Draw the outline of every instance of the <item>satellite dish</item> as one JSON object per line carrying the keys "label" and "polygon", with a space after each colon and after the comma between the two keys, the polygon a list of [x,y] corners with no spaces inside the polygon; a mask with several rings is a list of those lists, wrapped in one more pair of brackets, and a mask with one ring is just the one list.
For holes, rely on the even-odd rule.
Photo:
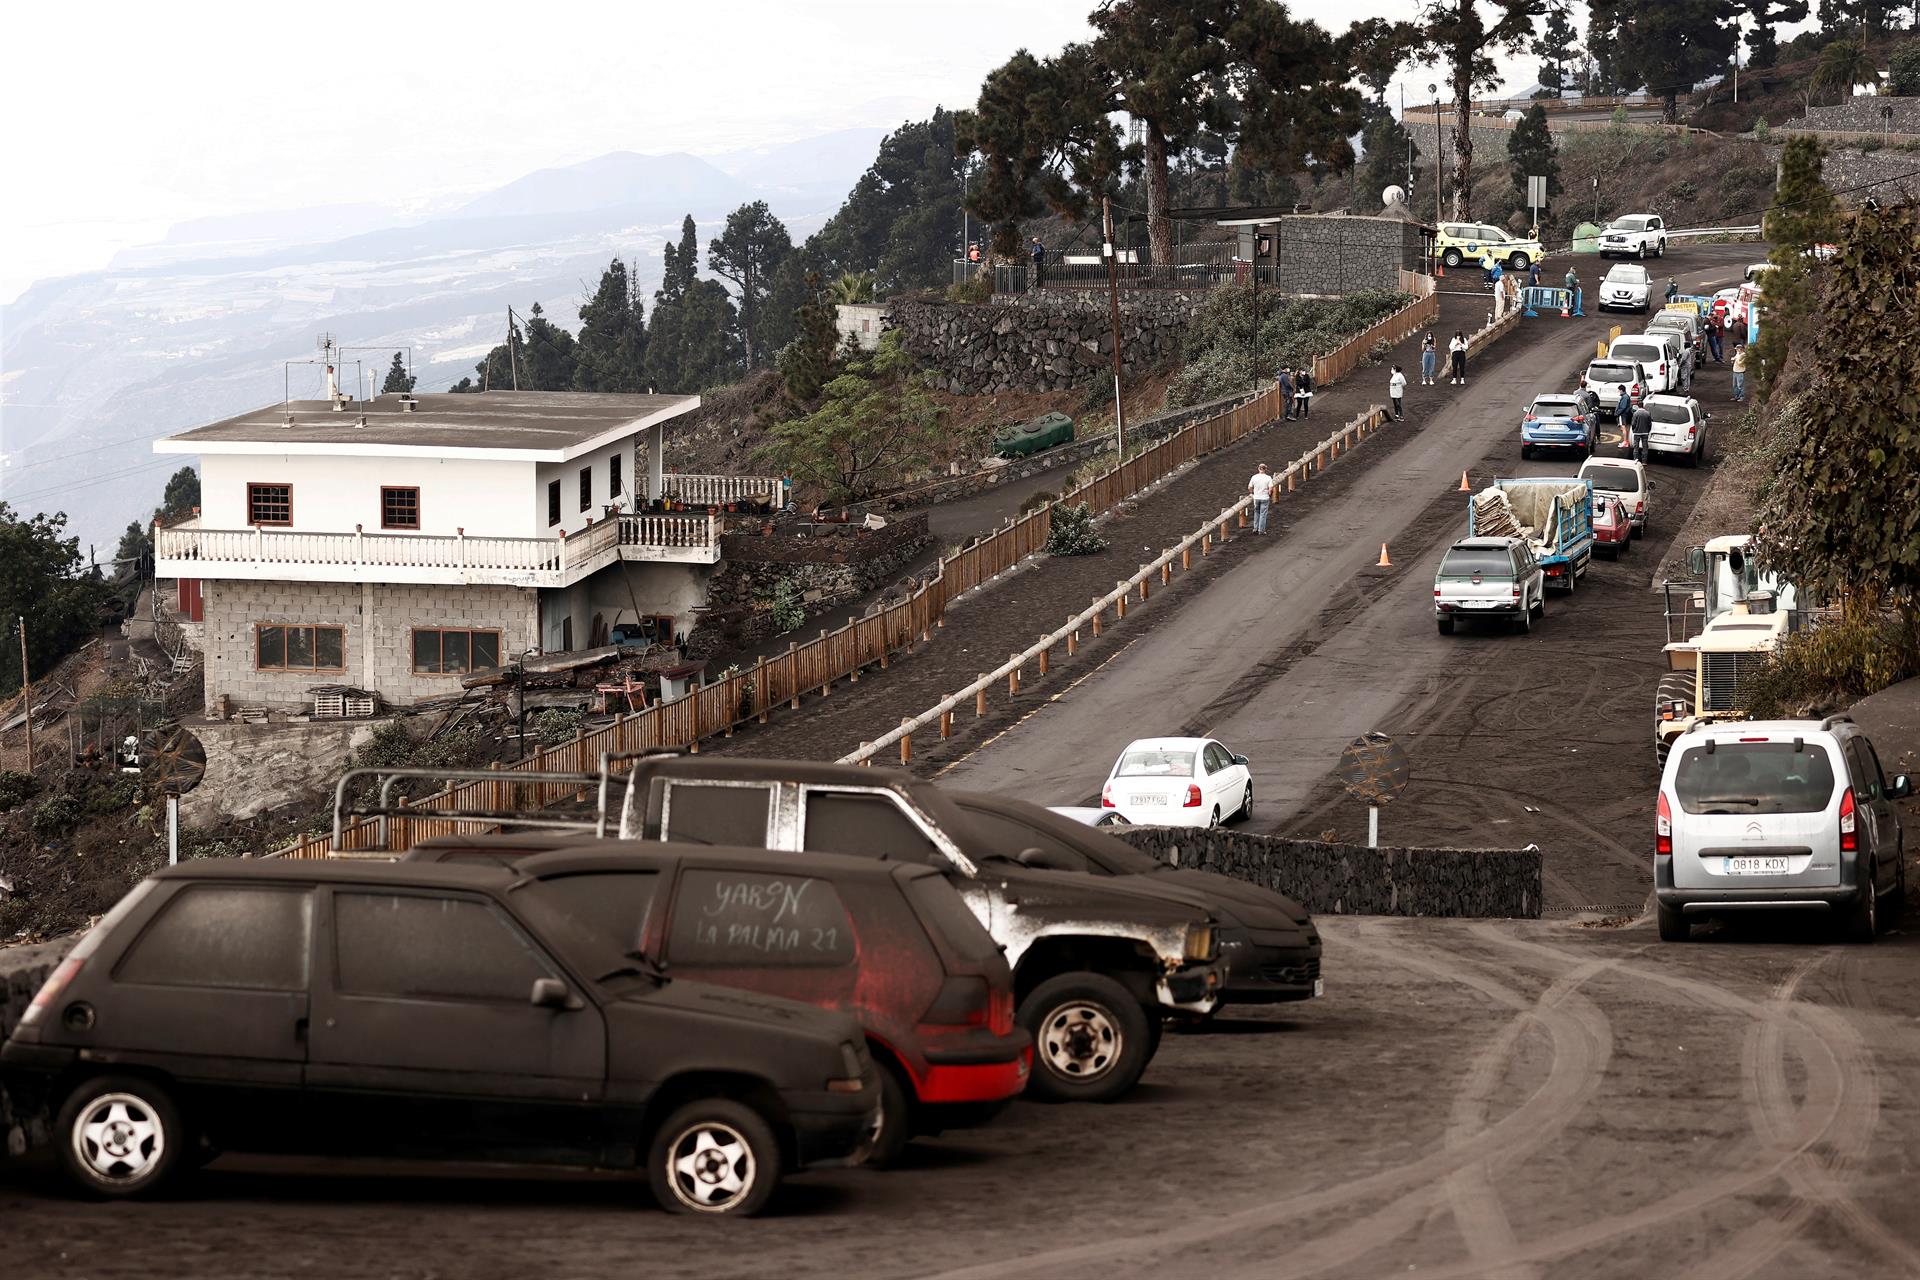
{"label": "satellite dish", "polygon": [[1383,206],[1391,206],[1397,203],[1404,203],[1407,195],[1400,185],[1389,185],[1383,189],[1381,195]]}

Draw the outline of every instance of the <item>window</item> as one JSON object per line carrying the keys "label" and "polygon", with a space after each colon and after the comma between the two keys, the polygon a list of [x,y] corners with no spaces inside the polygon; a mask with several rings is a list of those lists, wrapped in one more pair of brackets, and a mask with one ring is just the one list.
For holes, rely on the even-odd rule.
{"label": "window", "polygon": [[1438,572],[1439,577],[1500,576],[1510,576],[1514,570],[1510,554],[1503,548],[1451,548],[1447,553]]}
{"label": "window", "polygon": [[1192,777],[1195,771],[1194,751],[1176,748],[1147,747],[1128,750],[1123,756],[1113,776],[1138,777]]}
{"label": "window", "polygon": [[754,967],[838,967],[855,962],[857,950],[852,923],[832,883],[816,878],[698,869],[686,871],[680,880],[668,952],[674,966]]}
{"label": "window", "polygon": [[[562,928],[582,935],[589,944],[624,955],[640,949],[644,927],[660,878],[655,872],[584,872],[544,879],[529,887],[528,901],[536,905],[517,908],[526,911],[549,911],[566,922]],[[546,936],[557,941],[564,933],[542,929]]]}
{"label": "window", "polygon": [[560,483],[557,479],[549,483],[547,493],[547,521],[550,526],[558,525],[561,520],[561,494]]}
{"label": "window", "polygon": [[590,511],[592,500],[592,467],[582,467],[579,472],[579,509],[583,512]]}
{"label": "window", "polygon": [[382,996],[528,1002],[534,980],[558,976],[515,926],[490,904],[470,899],[419,895],[342,892],[334,896],[336,982],[341,991]]}
{"label": "window", "polygon": [[805,788],[803,846],[807,851],[841,853],[878,858],[889,857],[945,867],[945,859],[913,819],[888,795],[852,794]]}
{"label": "window", "polygon": [[417,628],[413,632],[413,671],[417,674],[463,674],[500,665],[501,633],[497,630]]}
{"label": "window", "polygon": [[247,487],[248,523],[255,526],[266,525],[286,526],[292,524],[291,509],[291,486],[287,484],[271,484],[249,483]]}
{"label": "window", "polygon": [[420,526],[420,490],[416,487],[383,487],[381,491],[382,515],[382,529],[418,530]]}
{"label": "window", "polygon": [[1741,815],[1819,812],[1827,808],[1835,793],[1835,777],[1827,751],[1816,742],[1805,742],[1798,751],[1790,741],[1753,744],[1717,742],[1711,753],[1702,745],[1687,748],[1674,775],[1674,788],[1683,810],[1689,814],[1726,814]]}
{"label": "window", "polygon": [[623,492],[623,481],[620,455],[616,454],[609,459],[609,498],[619,498]]}
{"label": "window", "polygon": [[179,891],[141,935],[115,970],[118,981],[173,986],[214,987],[277,991],[301,991],[306,988],[309,947],[310,897],[306,889],[258,886],[194,885]]}
{"label": "window", "polygon": [[960,957],[975,964],[992,965],[1002,957],[999,947],[953,886],[940,874],[922,873],[905,882],[904,889],[924,924],[939,935]]}
{"label": "window", "polygon": [[689,836],[711,844],[761,847],[766,843],[768,813],[773,794],[772,787],[704,785],[669,780],[666,784],[662,823],[663,833],[667,839]]}
{"label": "window", "polygon": [[331,672],[344,671],[344,628],[337,626],[263,624],[258,624],[256,638],[256,667],[260,670]]}

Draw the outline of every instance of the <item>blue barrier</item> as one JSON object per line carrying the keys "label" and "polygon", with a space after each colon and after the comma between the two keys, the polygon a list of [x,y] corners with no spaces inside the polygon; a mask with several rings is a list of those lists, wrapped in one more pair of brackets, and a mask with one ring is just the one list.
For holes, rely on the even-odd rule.
{"label": "blue barrier", "polygon": [[1564,316],[1581,314],[1579,310],[1579,292],[1560,287],[1535,286],[1523,289],[1524,316],[1536,319],[1540,310],[1556,311]]}

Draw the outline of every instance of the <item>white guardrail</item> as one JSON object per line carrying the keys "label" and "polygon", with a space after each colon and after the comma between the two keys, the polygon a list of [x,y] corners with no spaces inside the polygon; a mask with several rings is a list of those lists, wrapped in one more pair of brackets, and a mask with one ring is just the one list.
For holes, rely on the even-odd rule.
{"label": "white guardrail", "polygon": [[[1125,619],[1128,599],[1136,590],[1143,604],[1150,596],[1150,580],[1158,574],[1162,586],[1169,584],[1176,559],[1183,570],[1191,568],[1193,551],[1197,545],[1203,557],[1210,553],[1214,541],[1226,541],[1230,524],[1244,528],[1251,498],[1243,497],[1139,570],[1053,632],[1042,636],[1036,643],[917,716],[904,719],[897,728],[839,759],[837,763],[870,765],[875,754],[897,743],[902,765],[911,760],[912,733],[937,722],[942,739],[951,736],[953,711],[971,700],[977,715],[984,715],[987,690],[1005,679],[1010,697],[1019,693],[1021,668],[1036,660],[1043,676],[1049,671],[1052,648],[1063,643],[1069,656],[1077,651],[1080,629],[1090,626],[1093,636],[1101,635],[1104,614],[1112,608],[1118,621]],[[1276,494],[1294,491],[1302,481],[1327,467],[1390,419],[1386,408],[1375,404],[1293,461],[1274,477]]]}

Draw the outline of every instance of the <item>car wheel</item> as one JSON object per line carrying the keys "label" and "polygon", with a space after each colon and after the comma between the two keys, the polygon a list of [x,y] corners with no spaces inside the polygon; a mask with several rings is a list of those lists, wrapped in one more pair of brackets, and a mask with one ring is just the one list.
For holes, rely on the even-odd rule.
{"label": "car wheel", "polygon": [[1639,260],[1644,261],[1647,256],[1647,251],[1645,243],[1643,242],[1637,246],[1637,256]]}
{"label": "car wheel", "polygon": [[654,1133],[648,1159],[649,1180],[658,1203],[670,1212],[689,1214],[751,1216],[761,1211],[773,1194],[781,1174],[781,1150],[772,1129],[758,1111],[747,1104],[727,1098],[711,1098],[688,1103],[675,1110]]}
{"label": "car wheel", "polygon": [[1577,588],[1577,584],[1579,575],[1570,564],[1568,569],[1566,591],[1567,596],[1573,595]]}
{"label": "car wheel", "polygon": [[1656,256],[1663,259],[1667,248],[1666,242],[1663,240],[1658,246],[1656,252]]}
{"label": "car wheel", "polygon": [[166,1182],[193,1147],[177,1106],[167,1090],[152,1081],[140,1077],[104,1076],[85,1081],[68,1096],[60,1108],[55,1127],[60,1161],[69,1178],[85,1192],[102,1197],[125,1198],[149,1194]]}
{"label": "car wheel", "polygon": [[1680,908],[1656,902],[1656,913],[1659,935],[1662,941],[1673,942],[1684,942],[1690,940],[1692,927]]}
{"label": "car wheel", "polygon": [[878,1111],[868,1163],[877,1167],[884,1167],[897,1160],[914,1135],[912,1120],[912,1103],[894,1065],[879,1059],[876,1053],[881,1092],[881,1105]]}
{"label": "car wheel", "polygon": [[1518,621],[1519,629],[1522,634],[1529,634],[1532,629],[1534,618],[1533,610],[1530,606],[1524,608]]}
{"label": "car wheel", "polygon": [[1531,460],[1533,456],[1533,449],[1531,445],[1522,443],[1521,452],[1521,456],[1523,460]]}
{"label": "car wheel", "polygon": [[1017,1019],[1033,1035],[1035,1052],[1029,1090],[1042,1099],[1056,1101],[1111,1101],[1133,1088],[1150,1057],[1150,1015],[1131,992],[1111,977],[1084,971],[1059,975],[1040,984],[1022,1004]]}
{"label": "car wheel", "polygon": [[1442,259],[1443,265],[1450,268],[1459,268],[1462,262],[1462,257],[1457,249],[1449,249],[1443,252]]}
{"label": "car wheel", "polygon": [[1874,941],[1879,932],[1878,911],[1877,870],[1871,862],[1860,871],[1862,890],[1858,899],[1846,915],[1843,927],[1847,941],[1859,944],[1868,944]]}
{"label": "car wheel", "polygon": [[1450,635],[1454,634],[1455,626],[1453,619],[1442,618],[1436,620],[1437,628],[1440,635]]}
{"label": "car wheel", "polygon": [[1516,272],[1526,272],[1531,264],[1529,258],[1524,252],[1516,252],[1509,258],[1509,267]]}
{"label": "car wheel", "polygon": [[1245,821],[1251,818],[1253,810],[1253,786],[1249,780],[1244,792],[1242,804],[1233,816],[1233,821]]}
{"label": "car wheel", "polygon": [[1219,806],[1217,805],[1212,808],[1209,818],[1208,824],[1209,829],[1218,828],[1221,824],[1221,812]]}

